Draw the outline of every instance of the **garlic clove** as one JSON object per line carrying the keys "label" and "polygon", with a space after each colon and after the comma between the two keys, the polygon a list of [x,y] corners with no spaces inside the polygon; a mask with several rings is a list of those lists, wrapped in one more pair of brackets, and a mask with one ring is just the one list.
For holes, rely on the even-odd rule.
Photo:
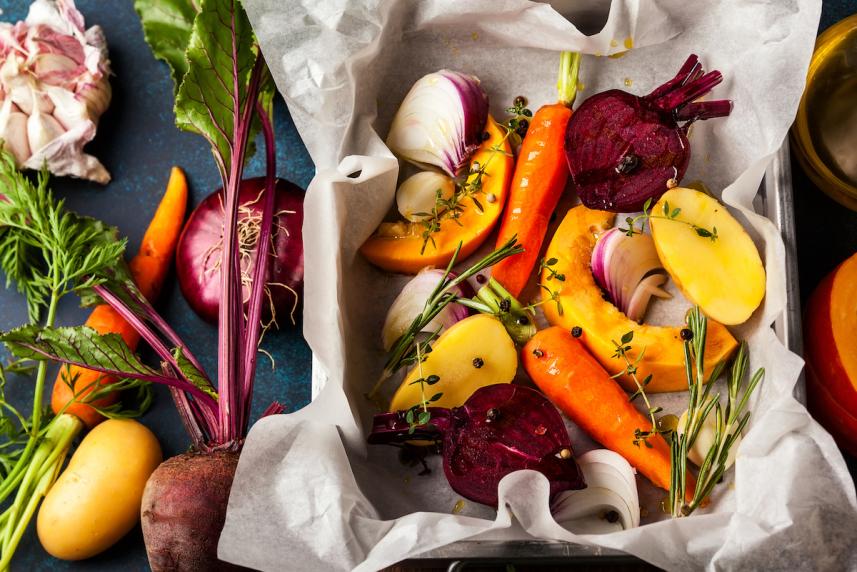
{"label": "garlic clove", "polygon": [[18,110],[17,106],[12,103],[11,99],[6,99],[0,108],[0,137],[3,141],[3,148],[12,153],[18,166],[22,165],[26,161],[30,155],[30,149],[27,134],[27,116]]}
{"label": "garlic clove", "polygon": [[65,132],[65,130],[62,126],[53,116],[36,111],[27,119],[27,135],[31,151],[35,153]]}
{"label": "garlic clove", "polygon": [[[714,411],[712,411],[706,418],[701,427],[693,446],[688,452],[688,459],[697,466],[700,466],[714,443],[716,430],[716,423]],[[739,435],[731,448],[727,457],[726,470],[734,464],[737,450],[743,437]],[[678,423],[677,430],[681,435],[684,429],[687,417],[687,410],[685,410],[680,417]]]}
{"label": "garlic clove", "polygon": [[437,201],[438,193],[443,200],[448,200],[452,198],[455,192],[455,186],[453,180],[447,176],[433,171],[424,171],[416,174],[403,181],[397,190],[396,197],[397,206],[400,213],[404,218],[412,222],[418,222],[430,218],[430,213],[437,207],[439,213],[447,209]]}

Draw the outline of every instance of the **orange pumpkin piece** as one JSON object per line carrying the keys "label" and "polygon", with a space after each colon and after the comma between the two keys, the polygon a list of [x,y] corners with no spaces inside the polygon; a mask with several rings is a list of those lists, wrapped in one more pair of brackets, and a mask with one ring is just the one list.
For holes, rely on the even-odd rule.
{"label": "orange pumpkin piece", "polygon": [[[559,288],[558,302],[562,308],[561,314],[556,303],[550,301],[542,306],[549,322],[568,330],[576,326],[582,328],[581,340],[589,351],[612,376],[626,369],[625,361],[614,358],[616,343],[629,331],[634,332],[630,357],[634,360],[645,347],[644,354],[638,365],[638,378],[642,380],[651,373],[652,379],[647,388],[647,392],[663,392],[687,390],[683,341],[679,337],[683,326],[667,327],[640,324],[631,320],[609,301],[603,298],[601,289],[596,284],[590,269],[592,251],[599,235],[613,226],[615,213],[593,210],[581,205],[569,210],[547,249],[546,259],[557,258],[557,263],[550,269],[565,276],[565,281],[547,280],[549,271],[545,269],[541,282],[553,291]],[[707,376],[719,362],[729,359],[737,348],[737,342],[725,326],[709,318],[705,356],[705,371]],[[634,381],[626,374],[617,379],[627,391],[636,391]]]}
{"label": "orange pumpkin piece", "polygon": [[480,146],[471,158],[471,164],[477,162],[484,167],[481,190],[476,197],[483,210],[478,208],[471,197],[464,197],[460,203],[463,209],[457,220],[446,218],[440,224],[440,229],[431,235],[432,239],[426,243],[422,235],[424,228],[423,224],[404,221],[394,223],[384,223],[361,247],[362,254],[373,264],[386,271],[407,274],[415,274],[427,266],[444,267],[449,263],[457,247],[461,244],[459,260],[463,260],[475,252],[489,236],[499,219],[506,202],[514,165],[511,147],[504,130],[489,116],[486,127],[489,136]]}

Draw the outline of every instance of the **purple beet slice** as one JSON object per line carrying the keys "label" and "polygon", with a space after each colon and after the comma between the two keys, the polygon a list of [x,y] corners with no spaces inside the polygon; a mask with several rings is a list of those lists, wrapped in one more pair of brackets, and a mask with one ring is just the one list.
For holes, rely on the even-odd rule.
{"label": "purple beet slice", "polygon": [[690,161],[691,149],[687,134],[689,127],[694,121],[726,116],[731,112],[732,104],[729,100],[695,102],[723,80],[720,71],[704,72],[696,55],[691,55],[674,78],[642,98],[621,90],[610,90],[596,94],[585,100],[572,116],[567,126],[565,148],[570,174],[582,203],[589,208],[617,212],[635,212],[642,209],[647,199],[657,200],[667,189],[670,180],[681,181]]}
{"label": "purple beet slice", "polygon": [[565,490],[585,488],[583,476],[574,458],[570,438],[559,413],[546,397],[534,389],[510,384],[498,384],[480,388],[462,406],[453,409],[429,408],[431,419],[428,424],[417,426],[414,432],[410,433],[405,411],[376,415],[368,441],[372,444],[398,444],[415,440],[433,440],[442,442],[444,473],[451,487],[459,494],[472,501],[496,507],[498,502],[497,486],[503,477],[517,470],[528,469],[539,471],[549,479],[551,496]]}

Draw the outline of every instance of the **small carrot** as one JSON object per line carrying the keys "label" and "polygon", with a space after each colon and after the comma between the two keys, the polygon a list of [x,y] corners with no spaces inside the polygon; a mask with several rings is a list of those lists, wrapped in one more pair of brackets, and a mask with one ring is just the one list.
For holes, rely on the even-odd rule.
{"label": "small carrot", "polygon": [[[132,277],[143,295],[151,301],[157,297],[168,272],[173,254],[184,222],[188,196],[188,190],[185,175],[179,167],[173,167],[166,191],[143,237],[139,251],[129,264]],[[57,414],[64,412],[76,416],[90,429],[105,419],[94,407],[106,407],[118,401],[118,394],[113,392],[89,403],[83,403],[84,397],[99,387],[114,383],[116,379],[85,368],[72,366],[63,368],[54,383],[51,401],[52,410]],[[109,305],[103,304],[95,307],[85,324],[100,333],[115,333],[120,335],[132,351],[137,347],[141,336]]]}
{"label": "small carrot", "polygon": [[523,253],[506,259],[493,266],[492,274],[513,296],[518,297],[526,286],[536,264],[551,218],[564,191],[569,174],[564,148],[566,128],[572,113],[571,107],[576,96],[580,54],[562,52],[558,85],[559,102],[543,106],[534,114],[520,148],[510,190],[510,197],[503,216],[497,240],[498,247],[514,236],[525,249]]}
{"label": "small carrot", "polygon": [[[602,445],[618,453],[654,484],[669,491],[672,471],[670,447],[659,433],[646,438],[649,445],[634,445],[635,430],[650,430],[651,420],[636,408],[622,388],[604,369],[600,364],[570,332],[559,327],[551,327],[537,333],[523,348],[523,363],[528,374],[545,395],[578,426]],[[689,481],[688,492],[691,498],[695,483]]]}

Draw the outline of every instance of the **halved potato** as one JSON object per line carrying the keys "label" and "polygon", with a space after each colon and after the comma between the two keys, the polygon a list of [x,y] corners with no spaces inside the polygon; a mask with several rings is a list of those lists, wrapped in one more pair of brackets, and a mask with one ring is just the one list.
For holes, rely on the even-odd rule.
{"label": "halved potato", "polygon": [[[726,325],[741,324],[749,318],[764,298],[766,286],[765,270],[756,246],[738,221],[714,198],[697,190],[677,187],[666,192],[653,208],[652,213],[658,216],[665,212],[664,207],[668,202],[670,212],[681,209],[675,220],[652,217],[651,231],[661,262],[687,299],[698,305],[707,316]],[[716,230],[716,239],[701,237],[691,223],[704,232]]]}
{"label": "halved potato", "polygon": [[445,331],[432,345],[432,352],[426,356],[421,368],[414,367],[395,393],[390,406],[391,411],[406,410],[422,402],[420,383],[413,383],[418,379],[436,375],[440,379],[433,385],[426,385],[424,389],[426,400],[439,393],[441,397],[429,405],[448,408],[460,406],[479,388],[494,384],[511,382],[516,375],[518,356],[514,343],[501,322],[495,317],[481,314],[466,318]]}

